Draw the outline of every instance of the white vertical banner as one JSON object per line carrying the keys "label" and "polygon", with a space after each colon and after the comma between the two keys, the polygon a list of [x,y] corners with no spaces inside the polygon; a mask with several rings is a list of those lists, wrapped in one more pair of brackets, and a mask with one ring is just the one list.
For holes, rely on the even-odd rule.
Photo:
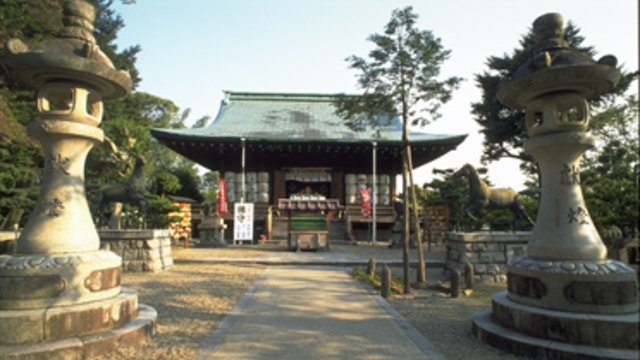
{"label": "white vertical banner", "polygon": [[253,203],[235,203],[234,208],[234,245],[236,242],[249,241],[253,241],[254,205]]}

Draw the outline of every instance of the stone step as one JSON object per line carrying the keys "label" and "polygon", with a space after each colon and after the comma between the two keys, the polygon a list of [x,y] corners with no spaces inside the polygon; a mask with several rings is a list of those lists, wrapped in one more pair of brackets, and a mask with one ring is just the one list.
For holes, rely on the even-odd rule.
{"label": "stone step", "polygon": [[333,241],[338,240],[344,240],[346,236],[345,233],[344,225],[344,221],[342,220],[332,220],[331,222],[330,220],[329,231],[329,239]]}
{"label": "stone step", "polygon": [[157,313],[153,308],[139,303],[137,318],[119,327],[92,334],[33,344],[6,346],[0,346],[0,359],[31,360],[66,359],[89,359],[106,354],[120,347],[137,345],[151,338],[155,333]]}
{"label": "stone step", "polygon": [[580,312],[568,312],[551,310],[518,303],[509,299],[506,290],[493,295],[493,312],[492,317],[493,321],[503,326],[537,338],[576,344],[599,346],[607,348],[632,349],[638,349],[640,342],[638,324],[639,313],[621,314],[595,314]]}
{"label": "stone step", "polygon": [[473,319],[472,328],[474,335],[486,343],[492,346],[517,355],[540,359],[586,360],[606,359],[625,360],[637,360],[640,356],[640,352],[637,350],[621,349],[574,344],[546,339],[542,339],[524,334],[498,324],[492,321],[491,309],[486,309],[476,313]]}

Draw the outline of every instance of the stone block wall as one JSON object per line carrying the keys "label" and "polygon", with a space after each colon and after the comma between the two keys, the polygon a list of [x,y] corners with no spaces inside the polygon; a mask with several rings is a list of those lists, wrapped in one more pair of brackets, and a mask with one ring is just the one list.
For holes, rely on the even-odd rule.
{"label": "stone block wall", "polygon": [[111,251],[118,255],[122,258],[122,265],[123,271],[130,272],[138,272],[149,271],[154,272],[166,270],[173,265],[171,253],[171,242],[169,230],[100,230],[101,248]]}
{"label": "stone block wall", "polygon": [[513,257],[526,255],[526,246],[530,237],[530,232],[446,232],[445,237],[446,255],[445,270],[459,269],[462,273],[467,260],[474,266],[474,281],[506,283],[507,265]]}

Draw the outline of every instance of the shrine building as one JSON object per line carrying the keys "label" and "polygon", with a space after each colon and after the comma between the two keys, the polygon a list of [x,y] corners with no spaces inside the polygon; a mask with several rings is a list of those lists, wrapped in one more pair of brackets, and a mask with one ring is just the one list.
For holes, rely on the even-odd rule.
{"label": "shrine building", "polygon": [[[291,210],[325,214],[330,224],[330,240],[343,240],[352,233],[360,240],[366,240],[366,234],[372,223],[372,217],[362,216],[357,189],[365,187],[375,191],[375,220],[380,240],[387,240],[395,218],[392,204],[401,189],[395,189],[395,178],[402,170],[401,122],[398,117],[386,122],[380,119],[381,127],[355,131],[346,126],[345,121],[335,113],[336,94],[253,93],[225,91],[225,96],[215,120],[208,127],[188,129],[152,129],[151,134],[163,144],[185,157],[213,171],[218,171],[226,181],[226,193],[230,211],[233,203],[243,200],[255,206],[255,239],[265,233],[270,239],[285,238]],[[409,138],[412,148],[414,169],[422,166],[454,149],[465,139],[466,135],[436,135],[410,131]],[[224,218],[229,224],[234,218],[230,213]]]}

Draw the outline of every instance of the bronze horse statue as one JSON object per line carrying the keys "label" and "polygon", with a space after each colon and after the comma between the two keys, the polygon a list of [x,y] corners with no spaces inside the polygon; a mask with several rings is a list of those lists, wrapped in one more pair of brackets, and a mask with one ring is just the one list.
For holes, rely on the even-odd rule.
{"label": "bronze horse statue", "polygon": [[98,216],[102,219],[106,219],[105,214],[105,210],[109,204],[118,202],[123,203],[131,203],[143,208],[146,202],[148,195],[144,181],[143,176],[145,161],[141,156],[136,156],[135,166],[131,176],[124,183],[108,184],[101,187],[98,191],[96,200]]}
{"label": "bronze horse statue", "polygon": [[514,223],[517,218],[525,220],[532,226],[534,221],[528,215],[519,199],[519,194],[511,188],[492,188],[484,181],[480,177],[476,169],[471,164],[466,164],[452,175],[454,178],[463,176],[467,178],[469,185],[469,206],[467,213],[472,220],[478,221],[477,215],[481,210],[510,209],[514,217]]}

